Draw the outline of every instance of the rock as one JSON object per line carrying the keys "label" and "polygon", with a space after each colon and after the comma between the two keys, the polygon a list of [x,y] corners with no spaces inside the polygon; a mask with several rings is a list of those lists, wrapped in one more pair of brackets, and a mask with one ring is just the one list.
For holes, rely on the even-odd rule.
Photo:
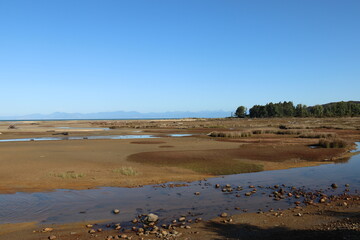
{"label": "rock", "polygon": [[186,229],[191,229],[191,226],[187,226],[189,225],[185,226]]}
{"label": "rock", "polygon": [[127,238],[127,235],[126,234],[122,234],[121,233],[120,238],[125,239]]}
{"label": "rock", "polygon": [[332,188],[337,188],[338,186],[338,185],[334,183],[332,184],[331,185]]}
{"label": "rock", "polygon": [[91,224],[86,225],[87,228],[92,228],[94,226]]}
{"label": "rock", "polygon": [[94,229],[90,229],[88,232],[88,233],[93,234],[96,232]]}
{"label": "rock", "polygon": [[44,232],[49,232],[53,231],[53,228],[51,228],[47,227],[47,228],[42,229],[42,232],[46,233]]}
{"label": "rock", "polygon": [[117,226],[115,226],[115,230],[120,230],[121,228],[121,226],[119,225]]}
{"label": "rock", "polygon": [[177,220],[180,222],[183,222],[187,219],[185,217],[181,217]]}
{"label": "rock", "polygon": [[48,237],[49,240],[53,240],[57,238],[56,237],[55,235],[52,235]]}
{"label": "rock", "polygon": [[226,218],[228,215],[228,214],[224,212],[220,214],[220,217]]}
{"label": "rock", "polygon": [[147,215],[144,219],[144,221],[148,223],[155,222],[157,221],[159,217],[155,214],[151,213]]}
{"label": "rock", "polygon": [[200,192],[195,192],[194,195],[200,195]]}
{"label": "rock", "polygon": [[350,187],[350,185],[349,184],[345,184],[345,187]]}
{"label": "rock", "polygon": [[96,230],[99,232],[101,232],[104,231],[100,228]]}
{"label": "rock", "polygon": [[247,192],[246,194],[245,192],[245,196],[251,196],[251,192]]}
{"label": "rock", "polygon": [[215,187],[216,188],[220,188],[220,184],[216,184]]}
{"label": "rock", "polygon": [[132,220],[132,223],[135,223],[133,224],[138,223],[138,218],[137,220],[136,218]]}
{"label": "rock", "polygon": [[114,209],[113,212],[115,214],[119,214],[120,212],[120,210],[118,209]]}

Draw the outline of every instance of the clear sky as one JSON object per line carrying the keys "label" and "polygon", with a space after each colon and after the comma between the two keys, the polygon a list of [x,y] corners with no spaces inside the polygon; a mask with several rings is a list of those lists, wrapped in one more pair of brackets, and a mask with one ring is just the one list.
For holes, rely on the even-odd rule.
{"label": "clear sky", "polygon": [[0,116],[36,113],[51,113],[56,111],[85,113],[118,110],[148,112],[218,110],[235,110],[238,105],[252,106],[269,102],[289,101],[311,105],[343,100],[360,100],[360,1],[304,0],[247,0],[102,0],[0,0]]}

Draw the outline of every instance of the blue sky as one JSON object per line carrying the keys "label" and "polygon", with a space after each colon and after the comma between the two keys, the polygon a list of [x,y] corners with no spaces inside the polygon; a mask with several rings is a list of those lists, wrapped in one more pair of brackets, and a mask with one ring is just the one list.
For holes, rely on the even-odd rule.
{"label": "blue sky", "polygon": [[235,110],[238,105],[252,106],[269,102],[290,101],[311,105],[343,100],[359,100],[360,80],[360,1],[304,0],[259,1],[203,0],[103,0],[51,0],[0,0],[0,116],[35,113],[50,113],[58,111],[83,113],[120,110],[145,112],[219,110]]}

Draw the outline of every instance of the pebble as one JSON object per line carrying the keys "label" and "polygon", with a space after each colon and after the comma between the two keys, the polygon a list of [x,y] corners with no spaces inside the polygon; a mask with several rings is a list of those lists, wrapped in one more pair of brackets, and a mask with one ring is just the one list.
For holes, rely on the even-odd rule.
{"label": "pebble", "polygon": [[53,240],[57,238],[56,237],[55,235],[52,235],[48,237],[49,240]]}
{"label": "pebble", "polygon": [[177,220],[180,222],[183,222],[187,219],[185,217],[181,217]]}
{"label": "pebble", "polygon": [[120,210],[118,209],[114,209],[113,212],[115,214],[119,214],[120,212]]}
{"label": "pebble", "polygon": [[46,227],[48,228],[45,228],[41,231],[44,232],[49,232],[53,231],[53,228],[52,228]]}
{"label": "pebble", "polygon": [[86,225],[87,228],[92,228],[94,226],[91,224]]}
{"label": "pebble", "polygon": [[229,215],[228,214],[224,212],[219,215],[224,218],[225,218]]}
{"label": "pebble", "polygon": [[136,218],[132,220],[132,223],[135,223],[133,224],[138,223],[138,218],[137,220]]}
{"label": "pebble", "polygon": [[200,192],[195,192],[194,195],[200,195]]}
{"label": "pebble", "polygon": [[337,188],[338,186],[338,185],[334,183],[332,184],[331,185],[332,188]]}
{"label": "pebble", "polygon": [[96,232],[94,229],[92,229],[88,231],[88,233],[93,234]]}
{"label": "pebble", "polygon": [[155,214],[151,213],[147,215],[144,220],[146,221],[144,222],[156,222],[158,219],[159,217]]}

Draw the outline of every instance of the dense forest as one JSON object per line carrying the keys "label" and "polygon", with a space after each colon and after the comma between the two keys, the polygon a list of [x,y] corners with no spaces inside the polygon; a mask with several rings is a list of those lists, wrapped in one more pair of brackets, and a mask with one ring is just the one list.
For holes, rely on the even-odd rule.
{"label": "dense forest", "polygon": [[360,116],[360,101],[337,102],[320,105],[308,106],[301,104],[294,105],[290,100],[289,102],[283,101],[285,102],[273,103],[268,103],[265,105],[255,105],[249,109],[249,114],[247,114],[247,109],[243,106],[239,106],[234,114],[238,117],[262,118],[285,117],[351,117]]}

